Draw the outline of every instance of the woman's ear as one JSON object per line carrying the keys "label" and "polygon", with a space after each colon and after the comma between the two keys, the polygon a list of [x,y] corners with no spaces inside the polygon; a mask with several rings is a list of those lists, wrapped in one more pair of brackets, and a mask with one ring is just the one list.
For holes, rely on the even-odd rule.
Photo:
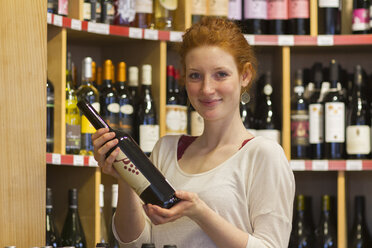
{"label": "woman's ear", "polygon": [[247,87],[251,81],[252,77],[252,66],[250,62],[248,62],[243,66],[242,75],[241,73],[242,83],[242,87]]}

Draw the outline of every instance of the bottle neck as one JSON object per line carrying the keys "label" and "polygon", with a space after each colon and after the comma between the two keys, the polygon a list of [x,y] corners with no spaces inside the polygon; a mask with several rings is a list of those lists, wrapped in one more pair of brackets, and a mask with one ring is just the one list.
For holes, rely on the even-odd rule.
{"label": "bottle neck", "polygon": [[97,112],[91,104],[84,99],[80,99],[77,104],[78,107],[82,113],[83,114],[86,116],[95,129],[105,128],[109,128],[110,131],[114,131],[113,130],[103,119]]}

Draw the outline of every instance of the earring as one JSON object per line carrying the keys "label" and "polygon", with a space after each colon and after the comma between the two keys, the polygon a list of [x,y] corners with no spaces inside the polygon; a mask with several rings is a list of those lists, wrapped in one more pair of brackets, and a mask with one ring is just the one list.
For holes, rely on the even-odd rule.
{"label": "earring", "polygon": [[243,104],[247,104],[250,100],[250,96],[246,90],[245,89],[241,96],[241,101]]}

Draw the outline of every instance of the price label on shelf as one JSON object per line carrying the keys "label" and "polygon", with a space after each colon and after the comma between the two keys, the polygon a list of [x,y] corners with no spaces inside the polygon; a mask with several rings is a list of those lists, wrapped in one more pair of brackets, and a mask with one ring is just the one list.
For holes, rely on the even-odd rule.
{"label": "price label on shelf", "polygon": [[52,24],[52,14],[51,13],[47,13],[47,22],[48,24]]}
{"label": "price label on shelf", "polygon": [[158,30],[145,29],[144,32],[144,38],[150,40],[158,40]]}
{"label": "price label on shelf", "polygon": [[312,170],[315,171],[327,171],[328,169],[328,160],[313,160],[312,163]]}
{"label": "price label on shelf", "polygon": [[170,34],[170,41],[175,42],[181,42],[182,40],[182,38],[183,32],[171,31]]}
{"label": "price label on shelf", "polygon": [[293,46],[294,44],[294,36],[292,35],[278,35],[278,45],[283,46]]}
{"label": "price label on shelf", "polygon": [[62,155],[58,154],[53,153],[52,156],[52,164],[55,164],[60,165],[61,163],[61,156]]}
{"label": "price label on shelf", "polygon": [[363,168],[362,164],[362,160],[347,160],[346,163],[346,170],[351,171],[361,171]]}
{"label": "price label on shelf", "polygon": [[84,156],[82,155],[73,155],[73,165],[79,166],[83,166],[84,164]]}
{"label": "price label on shelf", "polygon": [[244,36],[247,41],[249,45],[254,45],[255,43],[255,36],[253,35],[249,35],[245,34]]}
{"label": "price label on shelf", "polygon": [[107,24],[102,23],[98,23],[88,22],[88,32],[91,32],[101,34],[108,35],[109,33],[109,25]]}
{"label": "price label on shelf", "polygon": [[98,164],[96,160],[95,160],[93,156],[89,156],[89,166],[98,166]]}
{"label": "price label on shelf", "polygon": [[140,28],[134,28],[130,27],[129,30],[129,37],[131,38],[142,39],[142,29]]}
{"label": "price label on shelf", "polygon": [[54,25],[62,27],[63,23],[63,20],[62,16],[56,15],[54,15],[53,25],[54,23]]}
{"label": "price label on shelf", "polygon": [[305,169],[305,161],[303,160],[291,160],[290,163],[291,167],[293,171],[304,171]]}
{"label": "price label on shelf", "polygon": [[334,39],[333,35],[319,35],[317,38],[317,45],[320,46],[333,46],[334,44]]}
{"label": "price label on shelf", "polygon": [[77,30],[81,31],[82,29],[82,25],[80,20],[72,19],[71,20],[71,29]]}

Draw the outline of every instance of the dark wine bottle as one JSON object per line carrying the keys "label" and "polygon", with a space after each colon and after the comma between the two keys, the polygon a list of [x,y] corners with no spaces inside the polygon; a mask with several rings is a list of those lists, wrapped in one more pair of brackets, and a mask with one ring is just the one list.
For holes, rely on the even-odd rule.
{"label": "dark wine bottle", "polygon": [[[118,198],[118,184],[113,184],[112,187],[112,195],[111,202],[112,212],[112,216],[113,216],[116,211]],[[110,226],[109,239],[109,243],[111,248],[119,248],[119,246],[118,242],[115,237],[113,233],[112,226],[112,221],[111,222]],[[112,219],[111,217],[111,221]]]}
{"label": "dark wine bottle", "polygon": [[289,0],[288,17],[289,30],[288,31],[289,34],[300,35],[306,35],[310,33],[310,21],[309,0]]}
{"label": "dark wine bottle", "polygon": [[240,103],[240,114],[243,124],[245,127],[251,134],[256,135],[256,131],[255,120],[251,109],[249,106],[249,101],[246,103],[242,101]]}
{"label": "dark wine bottle", "polygon": [[348,107],[346,129],[346,147],[347,157],[351,159],[364,159],[368,158],[371,152],[371,120],[368,103],[365,92],[366,92],[364,76],[363,75],[363,70],[361,66],[357,65],[354,70],[354,82],[353,89],[352,98],[351,102]]}
{"label": "dark wine bottle", "polygon": [[307,205],[305,196],[300,194],[296,198],[296,210],[291,234],[290,239],[289,248],[310,248],[314,247],[315,243],[315,239],[313,227],[309,220],[308,215],[310,214],[308,209],[306,209]]}
{"label": "dark wine bottle", "polygon": [[369,20],[370,18],[370,1],[368,0],[354,0],[353,3],[353,9],[352,26],[352,30],[353,34],[368,34],[370,30]]}
{"label": "dark wine bottle", "polygon": [[365,197],[363,196],[356,196],[354,200],[354,222],[351,230],[349,234],[348,245],[349,243],[348,248],[365,248],[372,247],[372,241],[368,228],[365,215]]}
{"label": "dark wine bottle", "polygon": [[155,103],[153,99],[151,86],[152,84],[152,69],[151,65],[142,65],[142,76],[141,95],[139,104],[138,109],[138,116],[139,136],[139,144],[144,153],[149,156],[151,154],[152,150],[159,138],[159,127],[156,110]]}
{"label": "dark wine bottle", "polygon": [[135,26],[139,28],[154,28],[153,17],[154,16],[153,11],[153,1],[143,0],[136,0],[135,11],[136,13],[134,23],[135,21]]}
{"label": "dark wine bottle", "polygon": [[288,0],[268,0],[268,8],[267,12],[268,18],[268,22],[269,34],[273,34],[280,35],[287,34],[286,25],[287,27],[288,15]]}
{"label": "dark wine bottle", "polygon": [[243,31],[244,33],[260,35],[265,34],[267,34],[267,1],[244,0],[244,12]]}
{"label": "dark wine bottle", "polygon": [[103,72],[103,82],[101,91],[99,96],[100,98],[100,105],[101,109],[100,114],[108,124],[114,128],[118,128],[119,117],[120,107],[118,97],[115,89],[112,84],[113,77],[112,70],[112,61],[107,59],[104,63]]}
{"label": "dark wine bottle", "polygon": [[309,121],[308,104],[304,97],[303,71],[300,69],[296,71],[295,77],[294,90],[294,94],[291,100],[291,153],[292,159],[305,159],[309,158]]}
{"label": "dark wine bottle", "polygon": [[60,239],[58,231],[55,223],[53,209],[53,201],[52,190],[51,188],[47,188],[46,195],[46,245],[55,248],[59,247],[60,241]]}
{"label": "dark wine bottle", "polygon": [[324,27],[324,34],[328,34],[332,35],[336,34],[340,34],[341,30],[341,13],[340,8],[341,10],[340,1],[338,0],[319,0],[319,8],[320,14],[323,18],[324,23],[319,23],[320,27]]}
{"label": "dark wine bottle", "polygon": [[138,134],[139,136],[138,123],[138,108],[140,100],[139,91],[139,86],[138,88],[139,82],[138,83],[139,78],[138,76],[139,72],[138,67],[134,66],[132,66],[128,68],[129,74],[129,85],[128,83],[129,92],[133,100],[133,107],[134,111],[133,122],[134,123],[133,128],[133,134],[132,138],[138,143],[139,143],[139,139]]}
{"label": "dark wine bottle", "polygon": [[101,0],[101,23],[112,24],[114,19],[115,11],[114,7],[113,2],[112,0]]}
{"label": "dark wine bottle", "polygon": [[107,231],[106,220],[104,214],[104,185],[102,184],[100,184],[100,195],[99,199],[100,209],[100,233],[99,242],[102,243],[108,243],[108,235]]}
{"label": "dark wine bottle", "polygon": [[316,237],[316,246],[314,247],[335,248],[337,247],[337,229],[336,224],[334,219],[333,206],[331,206],[331,197],[328,195],[324,195],[322,198],[322,209],[319,224],[316,229],[315,231]]}
{"label": "dark wine bottle", "polygon": [[312,72],[313,78],[312,80],[314,84],[314,89],[309,101],[309,132],[310,154],[310,159],[322,159],[324,156],[324,149],[323,118],[323,108],[321,96],[321,89],[323,80],[322,65],[321,63],[315,63],[312,68]]}
{"label": "dark wine bottle", "polygon": [[83,19],[86,21],[91,21],[92,19],[92,17],[91,12],[92,8],[90,0],[84,0],[83,7]]}
{"label": "dark wine bottle", "polygon": [[87,248],[85,236],[78,211],[78,192],[76,188],[74,188],[69,190],[68,194],[69,198],[68,197],[69,207],[67,215],[64,223],[63,228],[61,235],[61,246],[73,246],[77,248]]}
{"label": "dark wine bottle", "polygon": [[175,75],[174,90],[176,97],[178,105],[179,119],[180,119],[179,124],[180,122],[179,129],[179,133],[182,134],[187,134],[188,124],[188,108],[187,104],[188,98],[186,88],[184,85],[179,85],[180,79],[180,71],[177,69],[175,69]]}
{"label": "dark wine bottle", "polygon": [[46,83],[47,93],[47,125],[46,144],[46,151],[49,152],[53,152],[54,144],[54,87],[52,83],[48,78],[47,81],[47,85]]}
{"label": "dark wine bottle", "polygon": [[[149,203],[158,205],[165,208],[169,208],[179,201],[174,195],[175,191],[158,169],[154,166],[147,156],[143,153],[141,149],[131,137],[125,132],[113,130],[103,119],[88,102],[83,99],[78,102],[78,106],[82,112],[89,120],[96,129],[103,128],[107,128],[116,133],[116,137],[119,141],[116,147],[119,147],[121,151],[117,157],[113,165],[114,167],[121,176],[134,190],[146,204]],[[107,153],[108,156],[113,149]]]}
{"label": "dark wine bottle", "polygon": [[173,66],[174,65],[168,65],[167,68],[167,81],[166,108],[166,134],[172,134],[177,133],[180,127],[180,120],[179,111],[177,107],[178,103],[177,98],[175,91],[175,70]]}
{"label": "dark wine bottle", "polygon": [[329,159],[340,159],[344,158],[345,154],[345,105],[344,100],[340,93],[339,72],[339,67],[335,60],[332,60],[329,69],[330,89],[324,97],[324,115],[325,149],[325,157]]}

